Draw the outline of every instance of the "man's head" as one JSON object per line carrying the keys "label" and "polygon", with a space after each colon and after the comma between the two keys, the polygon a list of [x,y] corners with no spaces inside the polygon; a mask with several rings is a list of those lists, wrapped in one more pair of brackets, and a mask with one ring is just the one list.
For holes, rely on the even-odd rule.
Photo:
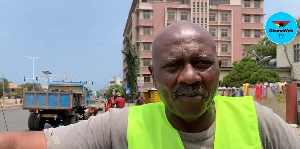
{"label": "man's head", "polygon": [[122,94],[118,92],[117,95],[117,97],[120,97],[121,95]]}
{"label": "man's head", "polygon": [[215,43],[211,35],[203,28],[193,23],[186,21],[180,21],[171,24],[160,31],[153,41],[153,52],[152,50],[153,64],[149,68],[150,71],[154,80],[155,85],[161,98],[169,111],[187,121],[193,121],[199,117],[210,107],[218,86],[219,76],[219,64],[217,60],[216,49]]}

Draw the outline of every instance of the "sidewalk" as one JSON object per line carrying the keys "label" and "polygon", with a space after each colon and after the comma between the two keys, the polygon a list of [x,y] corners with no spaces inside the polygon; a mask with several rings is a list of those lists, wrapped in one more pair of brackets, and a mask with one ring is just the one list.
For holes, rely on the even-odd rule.
{"label": "sidewalk", "polygon": [[15,104],[15,99],[4,99],[4,103],[3,104],[3,99],[0,99],[1,104],[2,108],[9,108],[18,107],[22,107],[22,104],[20,104],[20,99],[17,99],[17,104]]}

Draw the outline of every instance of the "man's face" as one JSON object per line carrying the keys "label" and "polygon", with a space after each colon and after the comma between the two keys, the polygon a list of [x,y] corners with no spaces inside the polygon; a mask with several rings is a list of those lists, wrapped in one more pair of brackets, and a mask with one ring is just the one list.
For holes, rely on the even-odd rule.
{"label": "man's face", "polygon": [[204,36],[199,33],[202,33],[191,30],[183,30],[179,33],[167,32],[165,36],[161,37],[158,42],[155,43],[155,51],[153,54],[153,66],[149,67],[155,82],[156,87],[160,96],[167,107],[169,111],[187,121],[193,121],[199,117],[210,107],[218,85],[219,77],[219,68],[215,51],[215,47],[213,39],[206,39],[212,36]]}

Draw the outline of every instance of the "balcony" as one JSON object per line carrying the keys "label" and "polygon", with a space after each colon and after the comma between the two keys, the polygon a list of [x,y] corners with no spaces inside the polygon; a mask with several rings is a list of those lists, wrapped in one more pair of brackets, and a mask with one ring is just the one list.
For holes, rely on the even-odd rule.
{"label": "balcony", "polygon": [[138,4],[136,9],[136,13],[140,12],[138,11],[147,10],[153,10],[153,4],[151,3],[146,3],[142,2]]}
{"label": "balcony", "polygon": [[262,38],[242,38],[242,44],[257,44],[261,39]]}
{"label": "balcony", "polygon": [[229,37],[220,37],[219,40],[224,41],[231,41],[231,38]]}
{"label": "balcony", "polygon": [[152,58],[152,52],[150,51],[141,51],[140,56],[142,58]]}
{"label": "balcony", "polygon": [[177,22],[176,20],[167,20],[167,23],[168,25],[172,23]]}
{"label": "balcony", "polygon": [[137,25],[138,26],[153,26],[154,22],[153,24],[153,19],[139,19]]}
{"label": "balcony", "polygon": [[140,67],[140,70],[139,71],[143,74],[150,74],[150,72],[148,68],[148,66],[144,66]]}
{"label": "balcony", "polygon": [[139,35],[138,40],[138,41],[145,42],[153,42],[154,37],[152,36],[154,35]]}
{"label": "balcony", "polygon": [[242,8],[242,14],[251,14],[260,15],[264,15],[263,9],[261,8]]}
{"label": "balcony", "polygon": [[231,25],[231,22],[225,22],[221,21],[219,25]]}
{"label": "balcony", "polygon": [[261,30],[265,28],[264,27],[263,23],[242,23],[242,29],[257,29]]}
{"label": "balcony", "polygon": [[229,52],[220,52],[219,56],[231,56],[231,53]]}

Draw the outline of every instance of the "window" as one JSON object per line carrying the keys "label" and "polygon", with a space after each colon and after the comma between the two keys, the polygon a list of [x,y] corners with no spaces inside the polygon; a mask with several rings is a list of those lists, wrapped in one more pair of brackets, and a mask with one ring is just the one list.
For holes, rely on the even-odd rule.
{"label": "window", "polygon": [[168,20],[175,20],[175,12],[171,11],[172,12],[168,12]]}
{"label": "window", "polygon": [[254,18],[254,22],[257,23],[261,23],[261,17],[257,15],[255,15]]}
{"label": "window", "polygon": [[193,23],[196,23],[196,21],[194,17],[193,18]]}
{"label": "window", "polygon": [[249,30],[244,30],[244,37],[251,37],[251,31]]}
{"label": "window", "polygon": [[150,35],[150,27],[143,27],[143,35]]}
{"label": "window", "polygon": [[150,82],[150,74],[143,74],[144,80],[144,82]]}
{"label": "window", "polygon": [[197,10],[195,11],[199,12],[199,2],[197,2],[197,9],[196,7]]}
{"label": "window", "polygon": [[195,2],[193,2],[193,12],[195,12]]}
{"label": "window", "polygon": [[143,11],[143,19],[150,19],[150,11]]}
{"label": "window", "polygon": [[143,60],[143,65],[141,66],[149,66],[150,64],[151,59],[149,58],[145,58],[141,59]]}
{"label": "window", "polygon": [[261,36],[261,31],[259,30],[255,30],[254,33],[254,37],[256,38],[260,38]]}
{"label": "window", "polygon": [[143,43],[143,47],[144,51],[150,51],[151,43]]}
{"label": "window", "polygon": [[188,13],[186,12],[181,12],[181,20],[187,20],[187,19],[188,15],[187,17]]}
{"label": "window", "polygon": [[297,63],[295,62],[300,62],[300,44],[295,44],[297,45],[293,45],[294,49],[294,62]]}
{"label": "window", "polygon": [[204,8],[203,3],[202,1],[201,3],[201,7],[200,5],[201,12],[203,12],[203,6]]}
{"label": "window", "polygon": [[221,29],[221,37],[228,37],[228,29]]}
{"label": "window", "polygon": [[243,45],[243,49],[242,52],[245,53],[246,53],[246,50],[252,45],[246,44],[248,45]]}
{"label": "window", "polygon": [[251,16],[249,15],[244,15],[244,22],[251,22]]}
{"label": "window", "polygon": [[221,52],[228,52],[228,44],[221,44]]}
{"label": "window", "polygon": [[254,8],[260,8],[260,1],[256,0],[254,2]]}
{"label": "window", "polygon": [[207,12],[207,2],[205,2],[204,11],[205,12]]}
{"label": "window", "polygon": [[221,14],[221,21],[226,22],[228,22],[228,14]]}
{"label": "window", "polygon": [[250,0],[244,0],[244,7],[250,7]]}
{"label": "window", "polygon": [[199,24],[199,18],[197,18],[197,24]]}
{"label": "window", "polygon": [[220,66],[224,67],[228,67],[228,59],[221,59],[222,63],[222,65]]}
{"label": "window", "polygon": [[216,13],[209,13],[209,21],[216,21]]}
{"label": "window", "polygon": [[216,36],[216,29],[214,28],[210,28],[209,30],[210,34],[214,37]]}
{"label": "window", "polygon": [[201,24],[203,24],[203,18],[201,18]]}

